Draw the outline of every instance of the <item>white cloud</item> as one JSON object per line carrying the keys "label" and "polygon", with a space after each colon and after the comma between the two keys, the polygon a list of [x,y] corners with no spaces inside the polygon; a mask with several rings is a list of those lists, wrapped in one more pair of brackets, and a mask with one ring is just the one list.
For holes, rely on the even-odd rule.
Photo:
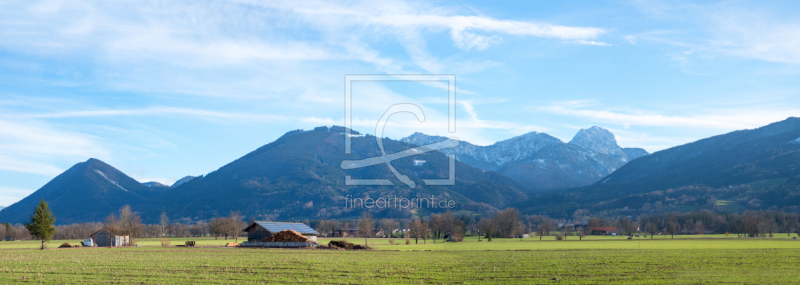
{"label": "white cloud", "polygon": [[[24,52],[55,55],[81,53],[96,53],[95,57],[113,61],[131,62],[152,60],[180,65],[203,66],[238,64],[248,64],[252,61],[306,61],[355,59],[389,69],[394,60],[381,55],[366,42],[377,37],[394,37],[406,50],[414,62],[426,71],[441,71],[436,58],[427,53],[425,35],[433,33],[449,32],[454,45],[464,50],[482,50],[501,42],[501,35],[527,36],[584,41],[594,39],[606,33],[603,29],[588,27],[573,27],[525,21],[503,20],[416,2],[393,1],[332,3],[324,1],[224,1],[209,3],[175,1],[154,3],[137,1],[109,2],[96,1],[82,2],[41,1],[6,3],[4,10],[27,11],[21,14],[2,13],[5,19],[0,21],[0,46]],[[305,33],[307,27],[322,34],[323,38],[315,41],[296,41],[286,37],[284,33]]]}
{"label": "white cloud", "polygon": [[[649,40],[669,44],[684,49],[689,48],[698,52],[690,58],[697,59],[718,55],[761,60],[772,62],[796,64],[800,63],[800,21],[795,17],[785,17],[786,10],[766,10],[762,3],[757,3],[752,7],[747,7],[753,3],[737,1],[702,5],[690,3],[651,1],[633,1],[643,12],[657,18],[692,22],[690,26],[697,29],[667,33],[644,33],[636,37],[628,36],[634,39],[631,43],[636,44],[635,39]],[[689,56],[680,58],[681,62],[685,62]]]}
{"label": "white cloud", "polygon": [[64,170],[53,163],[62,159],[80,159],[108,154],[107,149],[97,142],[98,138],[93,136],[75,132],[69,132],[50,125],[31,121],[11,121],[0,118],[0,169],[12,171],[52,176],[59,174]]}
{"label": "white cloud", "polygon": [[586,45],[606,46],[612,46],[612,44],[607,43],[603,42],[599,42],[587,40],[579,40],[575,43]]}

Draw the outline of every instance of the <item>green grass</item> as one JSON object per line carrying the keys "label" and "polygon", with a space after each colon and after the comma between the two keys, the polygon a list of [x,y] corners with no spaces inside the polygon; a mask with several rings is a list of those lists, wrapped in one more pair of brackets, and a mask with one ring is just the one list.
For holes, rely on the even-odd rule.
{"label": "green grass", "polygon": [[[540,241],[538,237],[525,239],[504,239],[496,238],[491,242],[484,240],[477,243],[477,238],[469,237],[460,243],[444,243],[440,240],[435,243],[429,240],[424,243],[421,239],[418,244],[414,244],[413,238],[410,245],[406,245],[404,239],[395,239],[395,245],[391,245],[387,239],[369,239],[369,246],[381,250],[397,250],[406,251],[410,250],[457,251],[512,250],[657,250],[665,249],[674,250],[717,249],[757,249],[768,248],[772,249],[789,248],[800,248],[800,241],[789,238],[786,234],[778,234],[773,238],[737,238],[735,234],[727,236],[723,235],[695,235],[677,236],[673,239],[668,236],[640,237],[627,240],[627,236],[623,237],[599,236],[590,236],[580,240],[576,237],[570,237],[563,241],[557,241],[551,236],[546,236]],[[364,238],[348,238],[349,243],[364,244]],[[326,244],[333,239],[321,238],[317,240],[321,244]]]}
{"label": "green grass", "polygon": [[[204,237],[202,238],[169,238],[172,246],[185,244],[185,241],[195,241],[197,246],[223,246],[227,243],[232,243],[235,239],[226,239],[221,238],[217,239]],[[9,242],[0,242],[0,249],[38,249],[41,245],[41,241],[13,241]],[[161,239],[157,238],[148,238],[144,239],[135,239],[134,243],[140,246],[145,246],[149,247],[156,246],[161,246]],[[72,245],[79,244],[84,240],[80,239],[81,240],[55,240],[46,242],[46,248],[56,248],[66,242]],[[246,238],[239,238],[239,242],[246,241]]]}
{"label": "green grass", "polygon": [[[784,233],[772,238],[737,238],[733,235],[677,236],[673,239],[657,236],[653,239],[640,237],[629,241],[624,237],[592,236],[580,241],[571,237],[566,241],[557,241],[550,237],[524,239],[495,239],[491,242],[468,238],[462,243],[433,243],[405,245],[404,239],[396,239],[397,245],[390,245],[387,239],[370,239],[370,244],[378,251],[345,251],[313,249],[265,249],[210,247],[188,248],[151,246],[118,248],[80,248],[37,250],[0,250],[0,284],[29,283],[128,283],[153,284],[181,283],[250,284],[256,283],[373,284],[401,283],[436,284],[505,284],[534,283],[645,284],[745,283],[752,284],[784,283],[793,284],[800,282],[800,241],[786,238]],[[173,245],[188,240],[195,240],[201,245],[223,244],[232,240],[195,239],[173,239]],[[38,244],[34,242],[0,242],[0,249],[12,244]],[[160,243],[160,239],[142,240],[143,244]],[[348,238],[349,242],[364,243],[363,238]],[[320,243],[326,244],[330,239],[320,238]]]}

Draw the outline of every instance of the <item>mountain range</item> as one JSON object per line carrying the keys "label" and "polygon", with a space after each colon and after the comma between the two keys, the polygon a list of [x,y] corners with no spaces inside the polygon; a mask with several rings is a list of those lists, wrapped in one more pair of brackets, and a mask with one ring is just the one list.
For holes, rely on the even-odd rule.
{"label": "mountain range", "polygon": [[[448,179],[449,159],[442,153],[430,152],[391,161],[397,171],[409,175],[417,185],[411,188],[397,180],[392,172],[383,164],[358,169],[344,170],[340,167],[342,161],[377,157],[381,154],[374,136],[353,133],[351,154],[344,153],[345,133],[342,127],[320,127],[310,131],[299,130],[288,132],[280,138],[206,175],[193,178],[174,187],[145,186],[101,161],[93,159],[77,164],[29,196],[0,212],[0,221],[20,222],[26,220],[35,205],[42,197],[49,202],[59,224],[89,221],[100,221],[126,203],[139,213],[144,221],[155,222],[161,212],[166,212],[172,220],[184,221],[199,220],[228,215],[231,211],[239,211],[249,217],[265,220],[278,220],[312,218],[357,217],[362,210],[348,207],[345,200],[350,198],[427,197],[452,200],[462,209],[475,210],[503,208],[514,202],[527,199],[522,186],[507,177],[456,162],[456,184],[451,186],[424,186],[422,179]],[[380,178],[392,180],[397,185],[377,186],[346,186],[345,177],[349,175],[354,178],[373,179]],[[411,208],[375,209],[376,216],[405,217],[411,216]],[[388,154],[406,150],[406,144],[384,138],[383,143]]]}
{"label": "mountain range", "polygon": [[769,208],[796,211],[800,209],[800,118],[792,118],[755,129],[735,131],[664,150],[640,158],[629,163],[592,185],[567,191],[546,193],[514,205],[527,212],[560,216],[567,216],[577,209],[591,209],[595,212],[601,212],[621,214],[641,211],[659,202],[676,210],[709,209],[728,211],[755,210]]}
{"label": "mountain range", "polygon": [[[375,137],[352,131],[352,154],[345,154],[345,129],[341,127],[319,127],[309,131],[295,130],[206,175],[195,177],[188,176],[169,186],[158,183],[140,183],[100,160],[92,159],[76,164],[24,199],[0,211],[0,222],[18,223],[26,220],[39,200],[43,198],[49,202],[59,224],[100,221],[124,205],[130,205],[149,223],[155,222],[163,211],[174,221],[187,222],[228,215],[232,211],[239,211],[247,217],[266,220],[290,220],[332,218],[356,218],[363,210],[346,206],[350,198],[430,197],[452,200],[458,205],[453,210],[461,214],[489,213],[509,206],[516,207],[526,214],[544,214],[556,217],[567,217],[580,208],[594,215],[634,215],[663,211],[685,211],[703,209],[730,211],[769,209],[800,210],[800,118],[789,119],[756,129],[737,131],[649,154],[640,149],[620,148],[609,131],[596,127],[580,130],[568,144],[544,133],[530,133],[488,146],[477,146],[464,141],[455,149],[427,152],[390,161],[397,172],[408,176],[415,184],[411,188],[397,178],[384,163],[361,168],[341,169],[343,161],[381,157],[381,152]],[[412,146],[440,142],[446,138],[417,133],[400,140],[382,139],[388,155],[406,152]],[[408,218],[419,212],[427,214],[448,209],[387,209],[371,208],[376,217]],[[421,179],[445,179],[449,177],[449,158],[444,154],[456,154],[454,186],[429,186]],[[346,175],[356,179],[388,179],[394,185],[356,186],[345,183]]]}
{"label": "mountain range", "polygon": [[[456,159],[472,166],[499,173],[516,181],[528,189],[534,190],[568,188],[591,185],[631,161],[649,154],[642,148],[621,148],[617,143],[614,135],[608,130],[596,126],[580,130],[568,144],[545,133],[533,132],[496,143],[489,146],[479,146],[463,141],[455,148],[440,150],[446,154],[456,154]],[[448,139],[440,136],[431,136],[421,133],[416,133],[400,140],[415,145],[425,145],[442,141]]]}

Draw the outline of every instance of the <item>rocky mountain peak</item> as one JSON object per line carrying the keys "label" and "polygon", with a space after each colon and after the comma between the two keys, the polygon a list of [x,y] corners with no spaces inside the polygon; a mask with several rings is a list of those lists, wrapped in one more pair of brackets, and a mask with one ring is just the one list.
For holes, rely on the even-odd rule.
{"label": "rocky mountain peak", "polygon": [[622,154],[622,149],[618,146],[614,135],[609,131],[600,127],[594,126],[587,129],[581,129],[573,138],[569,143],[575,145],[600,153],[614,155],[618,155]]}

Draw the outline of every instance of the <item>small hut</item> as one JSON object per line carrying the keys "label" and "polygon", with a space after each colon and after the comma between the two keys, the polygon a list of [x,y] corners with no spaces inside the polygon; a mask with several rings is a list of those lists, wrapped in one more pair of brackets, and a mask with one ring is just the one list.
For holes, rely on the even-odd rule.
{"label": "small hut", "polygon": [[90,235],[90,237],[95,245],[99,247],[109,247],[126,246],[130,245],[130,237],[115,234],[107,228],[104,228]]}

